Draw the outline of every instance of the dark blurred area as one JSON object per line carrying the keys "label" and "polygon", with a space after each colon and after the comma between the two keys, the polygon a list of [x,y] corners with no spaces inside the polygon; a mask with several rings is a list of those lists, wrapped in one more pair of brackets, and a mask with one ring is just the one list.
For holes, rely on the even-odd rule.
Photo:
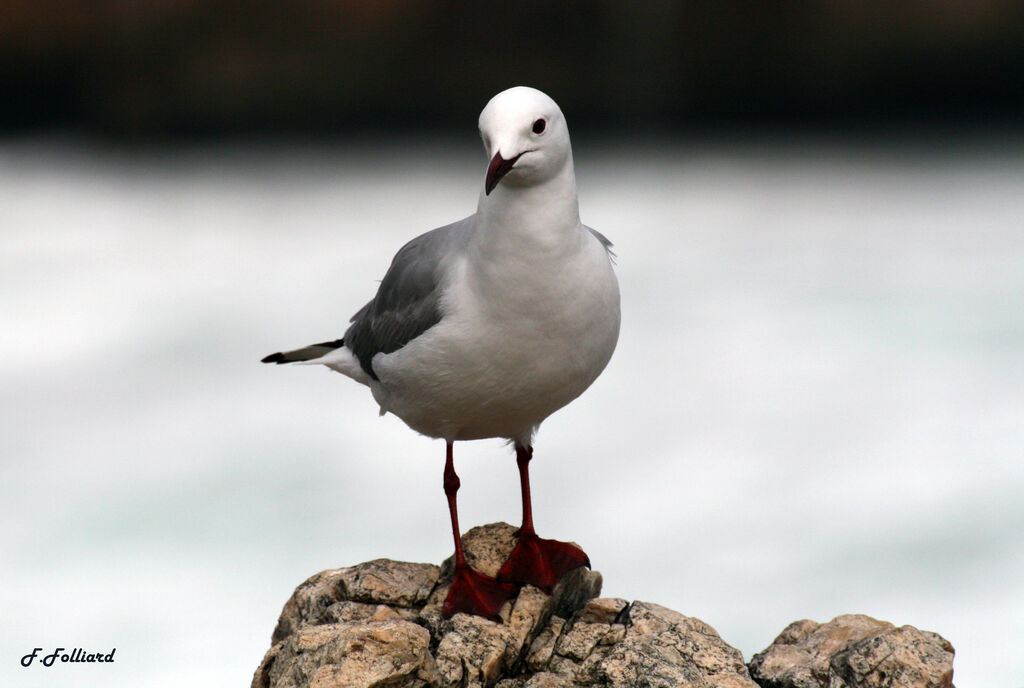
{"label": "dark blurred area", "polygon": [[352,132],[373,128],[466,127],[493,93],[515,84],[533,85],[552,94],[569,114],[575,127],[628,127],[636,131],[787,126],[912,126],[939,122],[976,127],[1017,122],[1024,112],[1024,4],[1019,0],[838,0],[831,2],[535,2],[493,3],[302,0],[286,3],[250,3],[221,0],[4,0],[0,6],[0,131],[15,132],[57,128],[128,139],[256,133],[287,134]]}

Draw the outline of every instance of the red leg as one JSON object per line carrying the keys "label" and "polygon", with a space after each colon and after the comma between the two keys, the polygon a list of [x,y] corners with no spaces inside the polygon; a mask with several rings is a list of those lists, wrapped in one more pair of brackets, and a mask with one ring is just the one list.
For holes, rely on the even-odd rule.
{"label": "red leg", "polygon": [[518,542],[497,575],[497,580],[534,585],[549,593],[565,573],[581,566],[590,566],[589,558],[581,549],[565,542],[540,538],[536,535],[533,524],[528,465],[533,453],[532,447],[515,446],[520,476],[523,511],[523,523],[518,532]]}
{"label": "red leg", "polygon": [[458,612],[473,614],[498,621],[501,620],[498,613],[505,601],[514,595],[517,589],[515,585],[508,583],[501,583],[476,571],[469,566],[463,551],[457,513],[456,494],[460,486],[460,481],[454,469],[452,443],[448,442],[446,448],[446,462],[444,474],[444,489],[448,503],[455,546],[455,569],[453,581],[443,607],[443,613],[447,618]]}
{"label": "red leg", "polygon": [[517,466],[519,470],[521,489],[523,518],[521,527],[517,534],[521,535],[528,534],[530,535],[535,534],[532,516],[532,508],[529,475],[529,463],[532,458],[533,452],[532,446],[524,448],[516,445]]}

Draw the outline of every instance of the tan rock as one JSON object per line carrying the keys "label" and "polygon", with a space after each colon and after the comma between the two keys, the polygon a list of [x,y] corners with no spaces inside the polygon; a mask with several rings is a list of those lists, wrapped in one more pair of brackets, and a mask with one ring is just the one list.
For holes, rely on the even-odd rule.
{"label": "tan rock", "polygon": [[321,615],[322,623],[333,623],[365,620],[370,621],[380,621],[402,619],[414,621],[418,613],[412,609],[398,608],[385,605],[345,601],[343,600],[330,605]]}
{"label": "tan rock", "polygon": [[617,624],[611,624],[605,635],[600,642],[601,645],[613,645],[621,641],[625,637],[626,627],[622,624],[615,623]]}
{"label": "tan rock", "polygon": [[337,570],[337,579],[340,586],[342,599],[358,602],[387,605],[408,608],[422,606],[435,586],[439,573],[439,567],[431,564],[420,564],[394,561],[386,559],[379,559]]}
{"label": "tan rock", "polygon": [[571,629],[561,635],[554,649],[555,654],[577,661],[582,661],[587,658],[609,630],[609,625],[604,623],[589,623],[577,621]]}
{"label": "tan rock", "polygon": [[[273,642],[279,642],[303,626],[372,617],[378,605],[407,609],[413,609],[424,604],[437,582],[440,568],[431,564],[419,564],[379,559],[354,566],[323,571],[309,578],[297,588],[285,605],[272,637]],[[359,604],[334,606],[338,602],[354,602]]]}
{"label": "tan rock", "polygon": [[354,622],[304,627],[277,645],[261,666],[253,682],[253,688],[357,688],[386,685],[419,688],[438,684],[435,661],[429,651],[430,635],[425,629],[411,622],[399,620],[379,622]]}
{"label": "tan rock", "polygon": [[725,644],[714,630],[705,623],[656,604],[636,602],[628,609],[629,618],[624,639],[614,645],[596,668],[595,677],[599,685],[622,687],[632,686],[706,688],[756,688],[739,651]]}
{"label": "tan rock", "polygon": [[[825,625],[803,620],[788,626],[768,649],[753,658],[748,671],[739,652],[725,644],[709,624],[656,604],[600,597],[602,574],[582,567],[564,576],[550,596],[527,585],[501,609],[502,624],[462,613],[445,620],[440,612],[451,580],[452,560],[439,566],[379,560],[322,572],[303,582],[285,604],[269,649],[253,678],[252,688],[331,688],[371,686],[378,688],[627,688],[756,688],[751,676],[774,688],[951,688],[953,648],[938,635],[907,626],[899,627],[864,616],[841,616]],[[514,528],[505,523],[475,528],[464,536],[467,558],[484,573],[495,573],[515,544]]]}
{"label": "tan rock", "polygon": [[619,616],[629,605],[629,601],[619,598],[598,598],[589,600],[581,611],[578,616],[578,621],[589,622],[601,622],[610,624],[616,622]]}
{"label": "tan rock", "polygon": [[[505,523],[474,527],[462,536],[463,544],[467,560],[471,567],[484,574],[492,577],[496,576],[501,567],[508,557],[515,545],[517,528]],[[443,567],[446,574],[445,578],[451,580],[448,571],[454,568],[454,556],[445,561]]]}
{"label": "tan rock", "polygon": [[574,684],[564,677],[548,672],[542,672],[533,675],[527,678],[505,679],[496,684],[495,688],[574,688]]}
{"label": "tan rock", "polygon": [[523,688],[572,688],[572,682],[564,677],[547,672],[542,672],[532,676],[523,684]]}
{"label": "tan rock", "polygon": [[786,688],[952,688],[954,648],[941,636],[909,626],[895,627],[891,624],[862,615],[844,615],[824,624],[806,620],[795,622],[785,629],[766,650],[753,656],[749,666],[752,675],[760,682]]}
{"label": "tan rock", "polygon": [[530,650],[532,640],[540,630],[543,624],[551,615],[546,613],[550,602],[549,596],[539,589],[532,586],[526,586],[519,592],[507,622],[509,639],[505,662],[506,669],[513,670],[524,659],[524,655]]}
{"label": "tan rock", "polygon": [[527,667],[533,672],[542,672],[547,668],[554,653],[554,648],[567,620],[557,616],[552,616],[546,626],[540,630],[530,646],[526,661]]}
{"label": "tan rock", "polygon": [[571,680],[576,683],[575,679],[580,668],[579,663],[569,658],[558,655],[554,655],[550,660],[548,668],[549,672],[559,675]]}
{"label": "tan rock", "polygon": [[469,688],[494,685],[500,678],[504,658],[509,647],[510,633],[506,626],[483,618],[459,613],[442,625],[442,636],[436,652],[436,665],[442,685]]}

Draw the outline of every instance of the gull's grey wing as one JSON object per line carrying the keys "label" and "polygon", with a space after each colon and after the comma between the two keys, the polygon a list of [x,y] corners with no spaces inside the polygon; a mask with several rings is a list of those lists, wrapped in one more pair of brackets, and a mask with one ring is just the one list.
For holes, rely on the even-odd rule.
{"label": "gull's grey wing", "polygon": [[440,322],[441,273],[447,256],[451,255],[463,242],[471,217],[465,220],[430,231],[415,238],[403,246],[395,256],[374,298],[355,314],[343,338],[345,344],[356,356],[365,372],[373,379],[378,379],[370,364],[376,353],[392,353]]}
{"label": "gull's grey wing", "polygon": [[598,231],[590,227],[586,226],[585,227],[606,249],[610,251],[613,244],[608,238]]}
{"label": "gull's grey wing", "polygon": [[584,225],[585,228],[602,244],[613,264],[615,263],[616,255],[612,249],[613,243],[608,238],[598,231]]}

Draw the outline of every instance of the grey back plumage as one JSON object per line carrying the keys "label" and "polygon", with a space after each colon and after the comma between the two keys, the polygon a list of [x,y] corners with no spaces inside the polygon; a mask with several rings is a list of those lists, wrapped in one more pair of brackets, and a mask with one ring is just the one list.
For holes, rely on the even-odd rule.
{"label": "grey back plumage", "polygon": [[364,371],[373,379],[378,379],[370,363],[377,353],[392,353],[437,324],[441,320],[440,301],[441,293],[440,276],[442,259],[453,252],[464,239],[472,216],[461,221],[430,231],[411,240],[398,251],[379,287],[376,296],[352,317],[351,324],[343,337],[345,344],[355,355]]}

